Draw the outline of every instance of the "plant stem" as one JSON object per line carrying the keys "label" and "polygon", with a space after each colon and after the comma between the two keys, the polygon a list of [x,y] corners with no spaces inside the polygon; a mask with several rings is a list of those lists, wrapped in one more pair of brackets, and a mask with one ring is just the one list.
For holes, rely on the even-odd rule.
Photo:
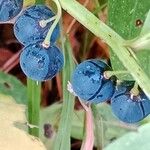
{"label": "plant stem", "polygon": [[36,126],[38,127],[30,128],[29,126],[29,133],[34,136],[39,137],[39,129],[40,113],[39,115],[40,109],[40,104],[41,94],[40,96],[41,92],[41,86],[40,82],[38,85],[37,82],[30,79],[27,79],[27,88],[28,104],[28,120],[29,124]]}
{"label": "plant stem", "polygon": [[64,10],[65,10],[71,15],[78,21],[82,24],[94,34],[98,37],[102,39],[111,47],[113,51],[120,60],[125,67],[130,73],[139,85],[143,90],[148,97],[150,98],[150,80],[143,70],[136,61],[134,57],[133,57],[131,53],[127,48],[123,46],[123,44],[125,40],[109,27],[101,21],[89,11],[75,0],[60,0],[61,5]]}
{"label": "plant stem", "polygon": [[[85,116],[86,114],[85,119],[85,137],[83,141],[82,142],[81,149],[79,150],[93,150],[94,144],[94,132],[93,121],[93,117],[91,107],[90,105],[88,106],[84,104],[81,103],[83,107],[86,107],[85,111],[86,110],[85,114],[86,112]],[[83,106],[84,105],[86,106]]]}

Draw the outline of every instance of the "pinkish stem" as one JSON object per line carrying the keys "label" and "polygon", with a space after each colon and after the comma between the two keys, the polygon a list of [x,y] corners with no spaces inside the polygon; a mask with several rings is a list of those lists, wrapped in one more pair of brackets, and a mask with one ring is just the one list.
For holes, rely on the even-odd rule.
{"label": "pinkish stem", "polygon": [[93,150],[94,142],[94,130],[93,119],[91,107],[90,104],[88,107],[84,104],[83,103],[81,104],[86,106],[84,106],[83,105],[84,109],[86,107],[86,120],[85,119],[86,127],[86,135],[84,140],[82,144],[81,150]]}

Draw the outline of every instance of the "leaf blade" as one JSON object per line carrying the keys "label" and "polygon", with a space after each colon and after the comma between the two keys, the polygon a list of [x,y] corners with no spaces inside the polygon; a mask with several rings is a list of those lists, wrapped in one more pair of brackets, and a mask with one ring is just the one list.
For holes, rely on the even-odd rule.
{"label": "leaf blade", "polygon": [[[137,0],[133,1],[129,0],[123,1],[125,0],[109,0],[108,3],[108,9],[109,7],[108,14],[108,18],[109,26],[120,35],[127,40],[131,40],[140,35],[142,27],[143,24],[149,10],[150,6],[150,1],[144,0],[143,1]],[[111,49],[111,60],[112,66],[114,70],[126,70],[126,69],[122,64],[121,62],[117,57]],[[140,66],[143,67],[144,65],[144,70],[147,75],[150,76],[150,72],[147,71],[149,67],[149,63],[147,64],[146,64],[141,61],[141,57],[144,58],[148,58],[149,53],[147,50],[146,52],[142,52],[138,53],[137,51],[136,55],[137,57],[140,62]],[[132,76],[128,75],[129,76],[119,76],[118,74],[118,78],[121,80],[134,80]]]}

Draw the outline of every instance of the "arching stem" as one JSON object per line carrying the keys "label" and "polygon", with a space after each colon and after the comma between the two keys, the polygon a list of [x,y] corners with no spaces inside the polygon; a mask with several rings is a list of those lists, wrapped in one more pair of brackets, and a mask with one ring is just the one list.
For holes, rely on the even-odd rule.
{"label": "arching stem", "polygon": [[45,47],[49,47],[50,45],[50,40],[53,32],[59,21],[61,17],[62,12],[60,4],[58,0],[53,0],[53,3],[54,1],[57,6],[57,13],[56,18],[48,32],[48,33],[43,43],[44,48]]}

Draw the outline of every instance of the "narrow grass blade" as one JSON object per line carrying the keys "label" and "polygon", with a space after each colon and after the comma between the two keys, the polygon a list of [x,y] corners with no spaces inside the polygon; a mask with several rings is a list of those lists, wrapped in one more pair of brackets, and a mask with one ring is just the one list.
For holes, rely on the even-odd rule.
{"label": "narrow grass blade", "polygon": [[[75,65],[73,61],[72,55],[72,51],[71,46],[69,42],[68,37],[63,44],[63,51],[65,59],[65,63],[63,71],[63,101],[62,112],[59,127],[58,132],[56,137],[54,146],[54,150],[70,150],[71,148],[70,144],[71,128],[72,117],[74,108],[74,96],[72,94],[71,95],[67,89],[67,84],[69,80],[70,82],[72,72],[73,72]],[[63,38],[62,36],[62,40],[63,42]]]}

